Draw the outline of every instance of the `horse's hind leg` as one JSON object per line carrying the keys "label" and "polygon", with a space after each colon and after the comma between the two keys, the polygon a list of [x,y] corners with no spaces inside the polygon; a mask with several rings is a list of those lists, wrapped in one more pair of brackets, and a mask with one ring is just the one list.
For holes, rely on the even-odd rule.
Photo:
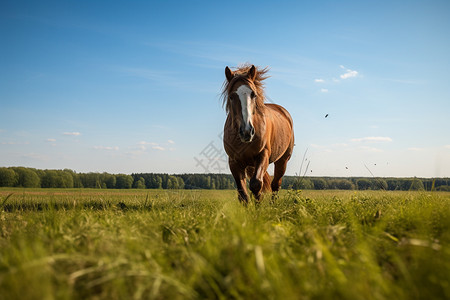
{"label": "horse's hind leg", "polygon": [[240,202],[244,203],[248,203],[248,195],[246,187],[246,179],[245,168],[242,167],[239,163],[235,161],[229,160],[229,164],[230,170],[235,180],[239,196],[238,197]]}

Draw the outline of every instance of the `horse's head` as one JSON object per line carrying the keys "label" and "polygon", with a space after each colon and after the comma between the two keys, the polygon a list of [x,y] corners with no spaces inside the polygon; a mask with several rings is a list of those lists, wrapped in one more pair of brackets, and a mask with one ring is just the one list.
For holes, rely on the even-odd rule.
{"label": "horse's head", "polygon": [[261,113],[264,105],[264,98],[261,81],[265,79],[264,74],[267,70],[265,69],[259,70],[253,65],[249,66],[244,66],[233,72],[227,66],[225,69],[226,80],[224,90],[224,99],[227,111],[231,115],[235,128],[239,130],[239,136],[242,142],[248,143],[252,141],[255,135],[255,114]]}

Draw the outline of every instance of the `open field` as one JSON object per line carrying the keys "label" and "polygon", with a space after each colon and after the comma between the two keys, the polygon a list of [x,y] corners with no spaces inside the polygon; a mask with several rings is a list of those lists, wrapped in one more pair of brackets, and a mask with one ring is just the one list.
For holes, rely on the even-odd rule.
{"label": "open field", "polygon": [[266,198],[260,205],[244,207],[238,203],[235,191],[42,189],[0,189],[0,299],[195,299],[199,298],[280,299],[450,299],[450,192],[326,191],[283,191],[273,204]]}

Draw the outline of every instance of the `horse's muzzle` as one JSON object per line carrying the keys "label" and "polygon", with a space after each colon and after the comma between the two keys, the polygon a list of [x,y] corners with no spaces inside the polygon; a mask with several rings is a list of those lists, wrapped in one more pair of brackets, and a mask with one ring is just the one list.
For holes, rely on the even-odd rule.
{"label": "horse's muzzle", "polygon": [[239,136],[242,142],[247,143],[251,142],[253,139],[255,135],[255,129],[251,124],[249,128],[247,128],[244,126],[240,126],[239,132]]}

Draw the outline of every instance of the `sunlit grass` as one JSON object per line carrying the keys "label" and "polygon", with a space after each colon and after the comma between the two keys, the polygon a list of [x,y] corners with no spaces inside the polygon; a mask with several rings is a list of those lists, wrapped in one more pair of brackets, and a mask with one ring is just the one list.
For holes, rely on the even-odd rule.
{"label": "sunlit grass", "polygon": [[0,189],[0,293],[2,299],[192,299],[200,298],[301,299],[450,299],[450,233],[450,193],[410,192],[299,191],[283,191],[273,204],[268,197],[259,205],[240,206],[234,191],[92,190],[46,190]]}

